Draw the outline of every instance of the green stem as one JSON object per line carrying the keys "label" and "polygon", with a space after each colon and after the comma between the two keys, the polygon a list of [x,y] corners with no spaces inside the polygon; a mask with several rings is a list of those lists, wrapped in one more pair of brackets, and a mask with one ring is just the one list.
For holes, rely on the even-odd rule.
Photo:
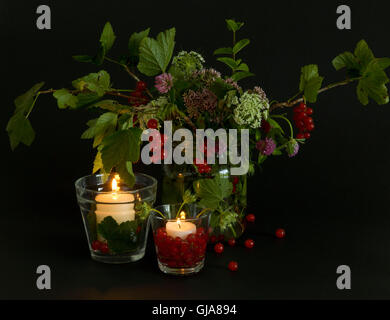
{"label": "green stem", "polygon": [[237,235],[234,229],[233,225],[230,225],[230,228],[235,239],[237,236]]}
{"label": "green stem", "polygon": [[279,118],[285,120],[288,124],[290,128],[291,139],[292,138],[294,137],[294,133],[292,125],[290,121],[285,117],[281,115],[274,115],[270,118]]}
{"label": "green stem", "polygon": [[[236,33],[237,32],[233,31],[233,49],[236,43]],[[233,60],[236,60],[236,56],[234,52],[233,53]]]}
{"label": "green stem", "polygon": [[208,208],[203,209],[196,217],[197,218],[198,218],[206,212],[208,211],[212,211],[212,209]]}
{"label": "green stem", "polygon": [[182,209],[185,204],[185,202],[183,201],[177,212],[176,217],[176,219],[179,215]]}
{"label": "green stem", "polygon": [[26,116],[26,120],[28,118],[33,109],[36,102],[38,98],[41,93],[39,92],[38,92],[35,97],[31,106]]}
{"label": "green stem", "polygon": [[162,213],[158,210],[151,208],[150,211],[156,212],[162,216],[162,218],[166,219],[166,218],[163,213]]}

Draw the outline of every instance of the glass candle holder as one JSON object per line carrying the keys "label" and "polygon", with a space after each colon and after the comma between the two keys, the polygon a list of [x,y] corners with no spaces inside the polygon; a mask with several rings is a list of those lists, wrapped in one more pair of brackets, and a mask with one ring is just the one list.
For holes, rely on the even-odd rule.
{"label": "glass candle holder", "polygon": [[77,199],[79,204],[86,233],[91,256],[96,261],[107,263],[127,263],[139,260],[144,256],[146,245],[149,226],[149,209],[143,204],[148,203],[151,207],[156,200],[157,180],[147,175],[137,173],[135,176],[135,185],[131,189],[120,183],[120,178],[113,175],[109,176],[101,174],[91,175],[80,178],[75,183]]}
{"label": "glass candle holder", "polygon": [[199,215],[203,210],[194,204],[187,205],[180,209],[180,205],[176,204],[158,206],[154,209],[162,213],[160,214],[155,211],[151,213],[150,217],[156,249],[158,265],[161,271],[168,274],[181,275],[188,275],[197,273],[203,268],[205,259],[208,238],[209,216],[210,212],[206,212]]}

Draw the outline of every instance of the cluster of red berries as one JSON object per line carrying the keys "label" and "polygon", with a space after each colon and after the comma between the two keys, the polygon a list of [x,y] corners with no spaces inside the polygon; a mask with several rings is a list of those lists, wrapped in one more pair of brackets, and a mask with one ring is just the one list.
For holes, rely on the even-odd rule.
{"label": "cluster of red berries", "polygon": [[108,254],[109,252],[109,248],[106,242],[103,242],[101,241],[96,240],[92,242],[91,246],[94,251],[100,252],[104,254]]}
{"label": "cluster of red berries", "polygon": [[165,227],[161,227],[154,234],[154,238],[156,247],[157,255],[160,262],[172,268],[186,268],[195,266],[204,259],[208,240],[208,236],[203,228],[198,228],[196,234],[190,234],[184,239],[177,237],[175,239],[167,235]]}
{"label": "cluster of red berries", "polygon": [[149,102],[149,100],[145,94],[147,88],[147,84],[143,81],[138,81],[136,85],[135,91],[131,92],[130,94],[129,103],[135,106],[138,106],[143,105]]}
{"label": "cluster of red berries", "polygon": [[311,116],[313,113],[313,109],[306,106],[306,104],[302,102],[297,106],[293,109],[294,114],[293,119],[297,128],[298,128],[299,132],[296,137],[298,139],[308,139],[311,137],[311,133],[315,128],[314,122],[312,117]]}
{"label": "cluster of red berries", "polygon": [[212,170],[211,166],[209,165],[204,161],[204,163],[197,164],[196,162],[198,161],[195,161],[195,166],[196,166],[199,173],[202,174],[209,174]]}

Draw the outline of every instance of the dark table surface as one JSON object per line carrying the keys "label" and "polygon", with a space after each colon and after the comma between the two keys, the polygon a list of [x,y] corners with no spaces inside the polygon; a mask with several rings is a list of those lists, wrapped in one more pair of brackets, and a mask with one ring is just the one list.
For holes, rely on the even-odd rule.
{"label": "dark table surface", "polygon": [[[349,215],[330,214],[326,215],[284,214],[283,225],[288,233],[285,240],[277,240],[272,234],[280,222],[280,216],[271,212],[251,211],[257,214],[256,224],[248,226],[247,232],[235,248],[228,247],[220,257],[209,247],[205,269],[197,275],[183,278],[165,275],[158,270],[152,239],[148,240],[146,256],[139,262],[121,265],[109,265],[96,262],[90,258],[80,217],[76,207],[69,211],[53,207],[53,216],[41,218],[37,212],[14,212],[2,227],[0,247],[2,252],[0,298],[10,299],[381,299],[390,297],[390,269],[388,231],[389,217],[384,215],[379,219],[364,221],[357,219],[351,220]],[[36,288],[36,267],[43,264],[50,266],[52,274],[52,290],[40,291]],[[342,292],[336,288],[337,266],[347,264],[352,272],[352,290]],[[230,260],[239,261],[239,272],[233,273],[226,269]],[[244,248],[243,241],[250,236],[257,243],[252,250]],[[325,202],[317,211],[328,210]]]}

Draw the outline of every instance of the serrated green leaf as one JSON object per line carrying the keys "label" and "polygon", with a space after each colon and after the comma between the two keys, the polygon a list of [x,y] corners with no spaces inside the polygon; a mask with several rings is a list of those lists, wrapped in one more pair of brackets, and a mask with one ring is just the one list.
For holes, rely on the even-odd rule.
{"label": "serrated green leaf", "polygon": [[367,67],[371,61],[372,61],[376,58],[375,57],[372,51],[369,47],[365,40],[361,40],[357,45],[354,53],[357,59],[361,66],[361,70],[364,71]]}
{"label": "serrated green leaf", "polygon": [[39,90],[43,87],[44,83],[45,82],[41,82],[36,84],[26,92],[15,99],[14,102],[16,109],[15,108],[15,113],[22,112],[25,114],[29,111],[33,103],[35,95],[37,94]]}
{"label": "serrated green leaf", "polygon": [[134,185],[135,181],[135,176],[133,172],[132,166],[132,162],[128,161],[118,164],[116,168],[117,172],[120,176],[121,180],[130,187],[131,187]]}
{"label": "serrated green leaf", "polygon": [[162,32],[157,36],[157,40],[147,37],[142,40],[140,46],[140,57],[138,65],[138,70],[142,73],[148,76],[154,76],[162,72],[165,72],[167,68],[172,57],[174,47],[175,43],[174,39],[175,37],[175,28],[172,28],[163,32]]}
{"label": "serrated green leaf", "polygon": [[230,47],[224,47],[226,48],[221,48],[217,49],[214,51],[214,55],[229,54],[227,55],[233,54],[233,49]]}
{"label": "serrated green leaf", "polygon": [[243,39],[241,40],[234,45],[233,49],[233,53],[236,54],[239,52],[248,45],[250,44],[250,40],[248,39]]}
{"label": "serrated green leaf", "polygon": [[235,60],[229,57],[220,57],[216,59],[221,62],[222,62],[228,66],[233,70],[235,70],[238,66]]}
{"label": "serrated green leaf", "polygon": [[359,70],[360,68],[358,61],[357,61],[355,56],[350,52],[345,52],[333,59],[332,63],[335,69],[338,71],[344,68],[351,69]]}
{"label": "serrated green leaf", "polygon": [[312,103],[316,102],[318,94],[318,90],[321,88],[322,84],[324,78],[319,76],[318,69],[318,65],[307,65],[302,68],[301,73],[300,84],[299,89],[304,92],[305,97],[308,101]]}
{"label": "serrated green leaf", "polygon": [[106,99],[107,100],[97,101],[99,102],[93,104],[92,107],[101,108],[99,109],[108,110],[119,114],[130,113],[129,106],[119,104],[116,100],[112,100]]}
{"label": "serrated green leaf", "polygon": [[26,144],[24,145],[30,146],[35,138],[35,133],[33,129],[29,120],[24,116],[23,112],[18,112],[11,117],[7,125],[6,129],[8,133],[10,141],[11,149],[13,150],[21,143]]}
{"label": "serrated green leaf", "polygon": [[109,112],[102,114],[99,118],[92,122],[88,122],[89,128],[82,134],[81,138],[84,139],[90,139],[94,138],[99,135],[106,135],[111,133],[115,130],[117,123],[118,115],[114,113],[110,112]]}
{"label": "serrated green leaf", "polygon": [[101,153],[99,149],[94,160],[92,174],[94,174],[102,169],[103,169],[103,165],[101,155]]}
{"label": "serrated green leaf", "polygon": [[72,108],[76,108],[78,104],[78,98],[72,94],[66,89],[61,89],[54,92],[53,95],[57,100],[58,107],[61,109],[64,109],[68,107]]}
{"label": "serrated green leaf", "polygon": [[114,43],[116,37],[113,31],[113,29],[110,23],[111,22],[107,22],[104,27],[100,38],[100,41],[105,50],[106,53],[111,49]]}
{"label": "serrated green leaf", "polygon": [[245,23],[239,22],[234,21],[236,20],[230,19],[226,19],[225,22],[226,20],[227,27],[228,29],[235,32],[241,29],[241,28],[244,24]]}
{"label": "serrated green leaf", "polygon": [[384,70],[388,68],[389,66],[390,68],[390,58],[378,58],[376,59],[381,69]]}
{"label": "serrated green leaf", "polygon": [[220,175],[216,175],[213,179],[202,179],[194,182],[194,189],[197,195],[200,200],[199,205],[205,208],[216,209],[223,200],[227,197],[231,195],[233,187],[232,183],[229,181],[228,177],[221,177]]}
{"label": "serrated green leaf", "polygon": [[101,96],[100,98],[96,93],[90,92],[85,92],[77,95],[78,102],[76,108],[76,109],[89,106],[101,100]]}
{"label": "serrated green leaf", "polygon": [[256,74],[250,73],[252,72],[240,71],[242,72],[238,72],[234,74],[233,74],[231,78],[235,81],[236,81],[236,82],[241,80],[245,78],[254,76]]}
{"label": "serrated green leaf", "polygon": [[75,55],[71,57],[76,61],[81,62],[93,62],[93,57],[88,55]]}
{"label": "serrated green leaf", "polygon": [[100,46],[97,53],[94,57],[92,62],[97,65],[99,66],[103,64],[105,58],[106,50],[104,46],[102,45],[100,45]]}
{"label": "serrated green leaf", "polygon": [[105,92],[110,90],[110,75],[104,70],[102,70],[97,73],[91,73],[86,76],[83,77],[73,81],[72,84],[76,89],[81,91],[85,89],[85,88],[91,91],[96,93],[99,97],[104,96]]}
{"label": "serrated green leaf", "polygon": [[112,168],[124,162],[130,161],[133,162],[137,161],[139,159],[140,151],[140,137],[142,133],[142,129],[138,128],[130,128],[126,130],[120,130],[108,136],[103,140],[102,157],[105,172],[110,172]]}
{"label": "serrated green leaf", "polygon": [[130,56],[134,57],[138,57],[139,55],[139,50],[140,44],[144,38],[148,37],[150,30],[150,28],[140,32],[134,32],[130,37],[128,45]]}

